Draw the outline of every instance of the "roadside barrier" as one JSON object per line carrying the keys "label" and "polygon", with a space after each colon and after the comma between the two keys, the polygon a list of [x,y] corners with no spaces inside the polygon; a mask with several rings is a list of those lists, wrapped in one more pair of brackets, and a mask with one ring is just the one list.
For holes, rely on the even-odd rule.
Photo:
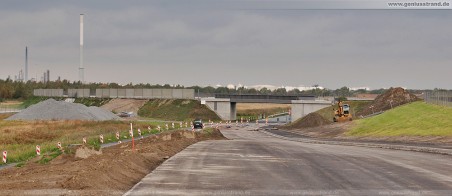
{"label": "roadside barrier", "polygon": [[161,129],[161,128],[158,124],[157,129],[160,133]]}
{"label": "roadside barrier", "polygon": [[39,157],[41,155],[40,150],[40,146],[38,145],[36,145],[36,152]]}
{"label": "roadside barrier", "polygon": [[169,127],[167,123],[166,126],[166,130],[169,130]]}
{"label": "roadside barrier", "polygon": [[188,127],[188,123],[186,121],[185,123],[185,127]]}
{"label": "roadside barrier", "polygon": [[175,125],[173,121],[172,123],[172,129],[176,128],[175,127]]}
{"label": "roadside barrier", "polygon": [[138,135],[142,137],[142,134],[140,129],[138,129]]}
{"label": "roadside barrier", "polygon": [[183,123],[181,121],[179,124],[180,128],[184,127],[183,126]]}
{"label": "roadside barrier", "polygon": [[6,163],[7,163],[7,151],[3,151],[3,162]]}

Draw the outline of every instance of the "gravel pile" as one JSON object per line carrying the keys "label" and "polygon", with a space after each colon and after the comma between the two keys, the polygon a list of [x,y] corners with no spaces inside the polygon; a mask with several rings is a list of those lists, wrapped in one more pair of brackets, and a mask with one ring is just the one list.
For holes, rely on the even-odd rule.
{"label": "gravel pile", "polygon": [[108,111],[98,107],[88,107],[84,105],[75,103],[71,103],[63,101],[57,101],[53,99],[49,99],[47,100],[31,106],[24,110],[6,119],[7,120],[93,120],[98,121],[119,119],[119,117],[112,113]]}

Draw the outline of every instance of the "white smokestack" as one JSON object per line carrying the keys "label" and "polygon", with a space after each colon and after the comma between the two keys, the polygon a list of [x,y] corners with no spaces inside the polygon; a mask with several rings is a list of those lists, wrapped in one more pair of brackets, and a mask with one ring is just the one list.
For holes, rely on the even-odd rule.
{"label": "white smokestack", "polygon": [[24,79],[23,83],[24,82],[26,83],[28,80],[28,49],[26,45],[25,56],[25,70]]}
{"label": "white smokestack", "polygon": [[80,14],[80,58],[79,75],[79,82],[80,80],[83,84],[85,82],[84,79],[84,75],[83,58],[83,22],[84,14]]}

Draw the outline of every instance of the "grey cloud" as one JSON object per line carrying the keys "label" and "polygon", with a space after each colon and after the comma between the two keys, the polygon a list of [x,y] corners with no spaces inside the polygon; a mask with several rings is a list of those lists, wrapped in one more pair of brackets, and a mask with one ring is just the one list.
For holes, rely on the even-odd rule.
{"label": "grey cloud", "polygon": [[[54,75],[60,75],[71,80],[77,79],[78,54],[78,13],[85,13],[85,53],[86,77],[89,81],[120,82],[178,83],[185,85],[225,84],[230,83],[287,85],[316,84],[332,88],[344,86],[370,86],[376,88],[386,86],[404,86],[414,88],[448,87],[452,80],[448,75],[452,70],[450,53],[452,44],[450,21],[452,17],[451,11],[335,10],[270,10],[248,9],[256,5],[249,1],[236,1],[232,5],[222,0],[220,5],[206,1],[196,1],[190,4],[185,1],[138,1],[131,4],[124,1],[82,1],[82,3],[54,3],[45,2],[41,5],[29,5],[22,8],[17,4],[0,13],[0,42],[4,43],[0,48],[1,78],[15,74],[23,63],[23,48],[30,45],[31,65],[38,64],[30,69],[38,74],[49,67]],[[202,76],[196,76],[202,70]]]}

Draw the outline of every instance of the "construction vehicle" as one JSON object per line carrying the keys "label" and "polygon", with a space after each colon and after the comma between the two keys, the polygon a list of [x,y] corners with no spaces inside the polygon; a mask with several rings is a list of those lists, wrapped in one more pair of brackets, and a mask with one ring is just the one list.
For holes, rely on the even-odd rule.
{"label": "construction vehicle", "polygon": [[348,104],[343,104],[342,101],[339,100],[338,103],[338,109],[336,110],[332,109],[334,110],[334,114],[333,121],[335,122],[339,122],[352,121],[352,115],[350,111],[350,105]]}

